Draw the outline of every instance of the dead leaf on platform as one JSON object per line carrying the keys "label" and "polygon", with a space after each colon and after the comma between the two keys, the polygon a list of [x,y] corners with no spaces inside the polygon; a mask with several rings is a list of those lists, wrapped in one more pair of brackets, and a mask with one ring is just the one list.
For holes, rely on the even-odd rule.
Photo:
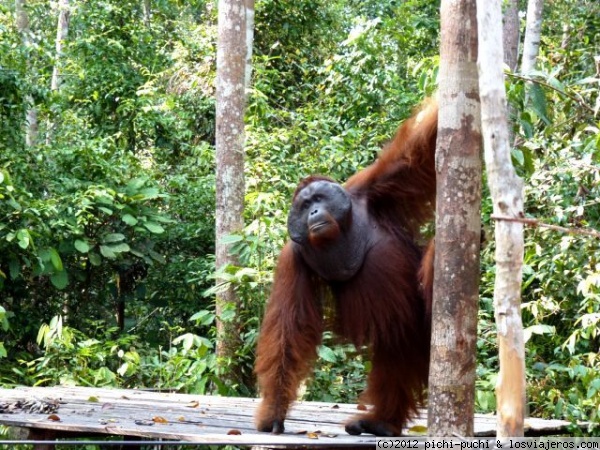
{"label": "dead leaf on platform", "polygon": [[99,401],[98,397],[94,396],[90,396],[88,399],[89,402],[99,402]]}
{"label": "dead leaf on platform", "polygon": [[156,416],[152,418],[152,421],[156,423],[161,423],[163,424],[168,423],[168,420],[160,416]]}
{"label": "dead leaf on platform", "polygon": [[227,432],[227,435],[240,435],[243,433],[239,430],[235,429],[232,429]]}
{"label": "dead leaf on platform", "polygon": [[409,435],[426,435],[427,433],[427,427],[422,425],[417,425],[413,426],[408,429]]}
{"label": "dead leaf on platform", "polygon": [[367,406],[363,404],[358,404],[357,407],[357,409],[361,411],[365,411],[367,410]]}
{"label": "dead leaf on platform", "polygon": [[307,434],[307,431],[305,430],[302,430],[294,432],[294,434],[298,435]]}
{"label": "dead leaf on platform", "polygon": [[340,408],[339,405],[336,404],[332,406],[332,409],[339,409]]}
{"label": "dead leaf on platform", "polygon": [[187,405],[186,406],[190,408],[195,408],[199,407],[200,404],[199,401],[192,401]]}
{"label": "dead leaf on platform", "polygon": [[335,438],[339,435],[335,434],[324,434],[321,436],[325,437],[330,438]]}
{"label": "dead leaf on platform", "polygon": [[60,417],[58,415],[54,414],[53,414],[49,416],[48,417],[47,419],[51,421],[57,421],[55,422],[61,421]]}
{"label": "dead leaf on platform", "polygon": [[317,439],[319,438],[318,433],[314,432],[310,432],[312,433],[307,433],[307,437],[310,439]]}

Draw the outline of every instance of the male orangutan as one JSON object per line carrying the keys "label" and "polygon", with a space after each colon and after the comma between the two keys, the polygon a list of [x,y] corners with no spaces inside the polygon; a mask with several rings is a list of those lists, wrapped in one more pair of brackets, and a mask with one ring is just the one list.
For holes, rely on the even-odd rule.
{"label": "male orangutan", "polygon": [[298,386],[309,373],[316,358],[324,327],[322,300],[333,297],[335,309],[334,330],[357,347],[367,346],[372,364],[362,402],[374,405],[367,413],[357,415],[346,424],[346,431],[351,434],[370,433],[383,436],[399,435],[423,398],[428,376],[431,318],[431,295],[433,276],[433,244],[425,252],[420,245],[419,228],[433,216],[436,186],[435,167],[435,148],[437,129],[437,105],[432,100],[402,125],[391,143],[386,146],[373,164],[351,177],[343,186],[326,177],[312,176],[301,181],[295,192],[288,220],[289,241],[280,253],[271,296],[266,311],[258,343],[256,371],[263,399],[256,414],[256,424],[259,431],[282,433],[288,407],[296,398]]}

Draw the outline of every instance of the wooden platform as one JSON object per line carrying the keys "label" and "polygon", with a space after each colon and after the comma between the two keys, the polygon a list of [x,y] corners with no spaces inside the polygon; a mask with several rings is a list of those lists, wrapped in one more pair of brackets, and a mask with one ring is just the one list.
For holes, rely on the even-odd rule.
{"label": "wooden platform", "polygon": [[[77,387],[54,387],[38,388],[23,387],[12,389],[0,389],[0,424],[28,428],[34,432],[29,436],[52,438],[107,435],[222,445],[226,444],[293,447],[306,446],[354,446],[375,447],[375,436],[350,436],[345,433],[343,424],[350,416],[359,412],[356,405],[309,402],[300,402],[294,405],[285,424],[286,432],[281,435],[256,432],[253,423],[253,415],[259,400],[247,398],[233,398],[152,392],[137,390],[104,389]],[[529,419],[526,427],[537,435],[549,435],[565,431],[569,423],[564,421]],[[475,430],[477,436],[495,436],[496,417],[489,415],[475,415]],[[426,418],[420,418],[413,425],[426,425]]]}

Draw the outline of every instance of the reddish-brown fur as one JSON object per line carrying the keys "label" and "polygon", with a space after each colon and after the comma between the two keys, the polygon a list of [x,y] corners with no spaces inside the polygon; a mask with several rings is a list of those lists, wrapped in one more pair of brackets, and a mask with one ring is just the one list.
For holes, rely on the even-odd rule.
{"label": "reddish-brown fur", "polygon": [[[435,198],[435,146],[437,126],[437,106],[431,101],[416,115],[404,122],[391,143],[386,146],[373,164],[350,178],[344,187],[356,205],[366,204],[365,214],[374,219],[384,236],[369,250],[359,271],[347,281],[325,282],[305,262],[290,240],[280,253],[273,289],[263,322],[257,350],[256,371],[263,399],[256,415],[257,429],[266,431],[282,432],[289,405],[296,399],[298,385],[311,372],[324,327],[321,299],[329,289],[335,300],[335,332],[358,346],[367,345],[370,351],[372,366],[363,400],[374,408],[350,422],[350,429],[364,423],[363,431],[379,434],[398,434],[421,402],[427,381],[429,360],[431,296],[433,277],[433,245],[425,253],[418,244],[420,226],[432,218]],[[311,177],[301,183],[296,192],[316,180],[327,179],[322,177]]]}

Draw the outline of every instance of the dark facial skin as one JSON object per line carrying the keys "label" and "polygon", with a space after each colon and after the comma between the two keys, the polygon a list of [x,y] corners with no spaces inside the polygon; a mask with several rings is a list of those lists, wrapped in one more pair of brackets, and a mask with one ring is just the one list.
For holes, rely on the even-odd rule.
{"label": "dark facial skin", "polygon": [[294,199],[288,219],[288,231],[297,251],[299,251],[308,265],[327,281],[341,281],[348,280],[358,272],[372,243],[372,237],[378,233],[364,232],[365,227],[369,227],[368,216],[362,203],[352,198],[341,185],[328,181],[319,180],[311,183],[299,191]]}
{"label": "dark facial skin", "polygon": [[292,208],[288,217],[288,229],[291,239],[301,245],[309,245],[319,246],[326,245],[326,241],[335,240],[342,229],[346,228],[351,219],[352,207],[352,202],[349,196],[339,184],[327,181],[314,181],[298,192],[293,202]]}

